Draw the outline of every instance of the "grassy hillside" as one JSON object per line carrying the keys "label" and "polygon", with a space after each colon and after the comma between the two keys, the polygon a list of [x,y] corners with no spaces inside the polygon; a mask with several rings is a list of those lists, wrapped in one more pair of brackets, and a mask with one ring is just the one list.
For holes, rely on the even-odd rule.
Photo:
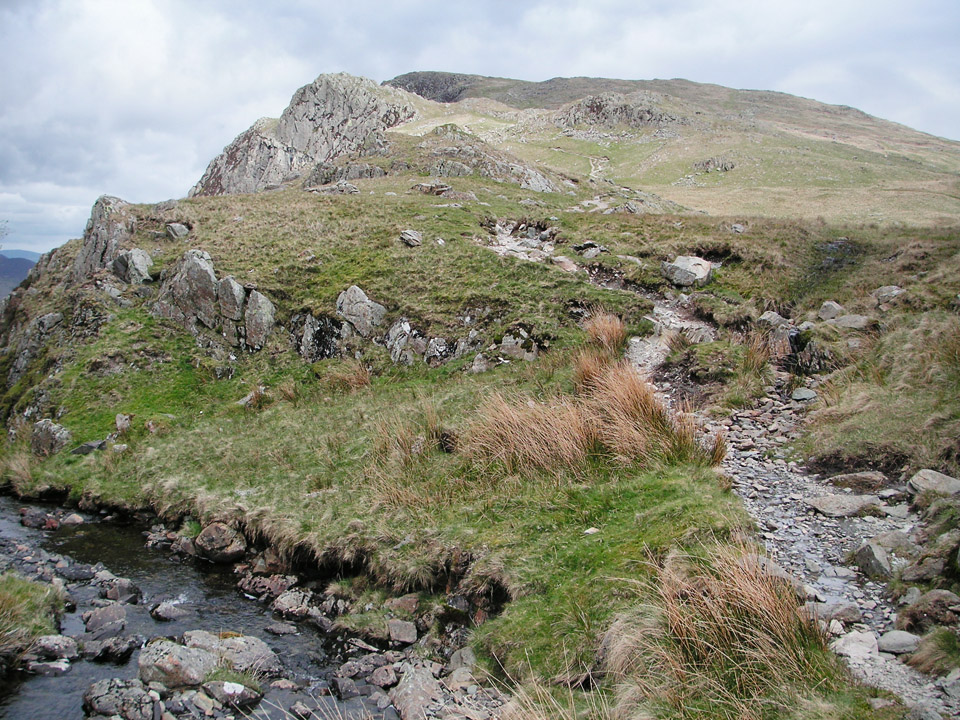
{"label": "grassy hillside", "polygon": [[[652,192],[691,208],[713,214],[824,219],[832,222],[951,224],[960,216],[960,143],[934,137],[844,106],[832,106],[780,93],[733,89],[678,80],[629,81],[586,78],[560,78],[540,83],[473,76],[415,73],[388,82],[453,104],[428,107],[421,122],[404,126],[400,131],[419,135],[441,113],[524,159],[538,162],[561,173],[586,177],[594,167],[592,191],[602,195],[621,185]],[[566,103],[607,92],[618,93],[677,118],[665,126],[571,127],[554,125],[554,113]],[[697,163],[720,157],[735,166],[726,172],[697,170]]]}

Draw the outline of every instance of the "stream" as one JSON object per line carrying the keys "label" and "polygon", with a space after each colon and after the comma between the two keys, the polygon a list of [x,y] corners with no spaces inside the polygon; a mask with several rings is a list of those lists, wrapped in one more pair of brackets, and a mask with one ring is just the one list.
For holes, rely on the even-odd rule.
{"label": "stream", "polygon": [[[261,638],[277,653],[283,665],[284,675],[309,693],[272,689],[263,681],[265,696],[254,717],[290,717],[276,706],[289,707],[297,697],[318,703],[317,695],[327,695],[329,674],[342,662],[340,639],[321,635],[316,627],[300,623],[295,634],[276,636],[265,630],[277,621],[270,608],[244,596],[237,588],[231,565],[221,566],[144,547],[144,526],[135,524],[124,525],[88,517],[84,524],[52,530],[30,529],[19,524],[19,509],[29,505],[10,497],[0,496],[0,564],[18,569],[24,576],[36,575],[38,566],[53,567],[65,555],[78,564],[101,565],[119,577],[130,579],[144,594],[138,604],[128,604],[125,634],[139,634],[145,638],[178,636],[186,631],[200,629],[215,633],[227,631]],[[92,683],[108,678],[136,678],[139,649],[125,662],[118,664],[77,659],[63,675],[45,675],[16,670],[0,681],[0,718],[31,720],[44,717],[62,720],[82,720],[82,696]],[[102,604],[97,587],[91,582],[67,582],[67,589],[78,608],[60,618],[60,633],[80,638],[86,632],[80,613]],[[149,609],[161,600],[171,600],[188,613],[182,618],[161,622],[150,616]],[[364,704],[363,697],[339,705],[341,714]]]}

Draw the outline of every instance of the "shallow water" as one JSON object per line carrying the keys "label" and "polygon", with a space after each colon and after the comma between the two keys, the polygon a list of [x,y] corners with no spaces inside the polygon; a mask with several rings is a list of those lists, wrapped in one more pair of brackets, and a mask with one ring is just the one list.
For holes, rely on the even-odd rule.
{"label": "shallow water", "polygon": [[[230,569],[193,559],[180,561],[167,551],[145,548],[142,526],[96,521],[52,531],[32,530],[19,525],[18,510],[26,504],[9,497],[0,497],[0,537],[14,540],[91,565],[100,562],[115,575],[131,579],[144,593],[139,605],[127,605],[127,625],[123,634],[141,634],[147,638],[179,635],[188,630],[229,631],[255,636],[264,640],[282,659],[287,676],[306,685],[324,675],[331,665],[328,653],[337,645],[338,639],[321,636],[312,626],[299,625],[300,634],[278,637],[265,632],[265,627],[277,620],[267,607],[243,596],[236,587],[237,576]],[[46,676],[18,673],[0,681],[0,718],[78,720],[83,718],[82,695],[93,682],[109,677],[134,678],[137,673],[138,649],[126,663],[119,665],[78,660],[64,676]],[[77,602],[78,611],[62,616],[61,632],[66,635],[80,635],[85,631],[80,615],[98,591],[92,586],[70,584],[68,588]],[[177,599],[190,615],[170,622],[159,622],[150,617],[149,608],[162,599]]]}

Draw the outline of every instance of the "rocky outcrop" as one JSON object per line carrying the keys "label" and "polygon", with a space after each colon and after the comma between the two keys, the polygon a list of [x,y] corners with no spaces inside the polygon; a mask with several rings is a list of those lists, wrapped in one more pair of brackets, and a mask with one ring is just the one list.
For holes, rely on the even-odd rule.
{"label": "rocky outcrop", "polygon": [[34,424],[31,440],[31,447],[34,454],[43,457],[55,454],[63,449],[71,439],[71,433],[64,427],[48,419],[44,419]]}
{"label": "rocky outcrop", "polygon": [[665,111],[656,104],[660,100],[650,93],[633,93],[626,95],[615,93],[604,93],[587,97],[565,106],[554,115],[554,122],[558,127],[569,128],[586,125],[613,128],[624,126],[632,128],[659,127],[664,125],[682,122],[682,119]]}
{"label": "rocky outcrop", "polygon": [[252,288],[246,288],[229,276],[218,280],[209,254],[201,250],[191,249],[186,252],[172,274],[162,283],[158,299],[152,308],[152,314],[170,319],[194,334],[199,332],[200,326],[219,331],[229,344],[251,350],[261,350],[272,332],[276,321],[276,310],[272,302],[263,294]]}
{"label": "rocky outcrop", "polygon": [[340,354],[340,342],[343,337],[343,324],[341,320],[323,315],[315,316],[309,313],[302,313],[292,316],[290,324],[292,330],[291,337],[292,343],[302,358],[311,363],[322,359],[335,357]]}
{"label": "rocky outcrop", "polygon": [[700,287],[708,283],[712,277],[712,263],[699,257],[691,256],[679,256],[672,262],[662,262],[661,271],[665,278],[673,284],[679,287]]}
{"label": "rocky outcrop", "polygon": [[358,334],[365,338],[370,337],[374,328],[382,322],[386,312],[386,307],[369,299],[362,289],[354,284],[338,296],[336,305],[337,311],[352,327]]}
{"label": "rocky outcrop", "polygon": [[298,177],[321,163],[326,163],[340,156],[359,151],[371,143],[384,131],[410,119],[415,115],[415,109],[403,92],[390,88],[382,88],[372,81],[341,73],[321,76],[295,93],[289,105],[278,120],[261,119],[239,136],[212,161],[200,181],[190,192],[190,196],[256,192]]}
{"label": "rocky outcrop", "polygon": [[140,284],[151,281],[150,268],[154,263],[147,252],[137,247],[128,251],[122,251],[112,263],[112,269],[115,275],[128,284]]}
{"label": "rocky outcrop", "polygon": [[367,179],[383,177],[388,174],[383,168],[365,163],[350,163],[343,165],[338,165],[328,162],[323,162],[318,164],[304,182],[304,187],[308,189],[331,184],[361,179]]}
{"label": "rocky outcrop", "polygon": [[123,245],[128,242],[136,227],[136,220],[127,203],[119,198],[105,195],[97,199],[92,209],[83,237],[83,242],[74,262],[71,279],[75,282],[80,282],[99,271],[110,267],[120,254]]}

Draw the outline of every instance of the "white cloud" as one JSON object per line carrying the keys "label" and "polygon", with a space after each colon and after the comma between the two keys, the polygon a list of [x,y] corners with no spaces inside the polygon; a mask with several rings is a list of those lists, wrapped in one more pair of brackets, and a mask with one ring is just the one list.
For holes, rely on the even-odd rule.
{"label": "white cloud", "polygon": [[91,202],[104,191],[141,202],[183,195],[223,146],[260,116],[278,116],[295,89],[322,72],[346,71],[383,80],[411,70],[434,69],[541,80],[557,76],[585,75],[630,78],[677,77],[738,87],[779,90],[854,107],[947,136],[960,138],[960,55],[953,35],[960,19],[960,6],[951,0],[918,0],[908,10],[891,0],[727,0],[622,0],[448,3],[408,0],[390,3],[362,0],[344,5],[297,0],[267,3],[244,0],[6,0],[0,10],[0,64],[11,70],[0,75],[0,191],[20,197],[13,205],[0,196],[0,219],[8,217],[14,238],[41,238],[45,248],[79,234]]}

